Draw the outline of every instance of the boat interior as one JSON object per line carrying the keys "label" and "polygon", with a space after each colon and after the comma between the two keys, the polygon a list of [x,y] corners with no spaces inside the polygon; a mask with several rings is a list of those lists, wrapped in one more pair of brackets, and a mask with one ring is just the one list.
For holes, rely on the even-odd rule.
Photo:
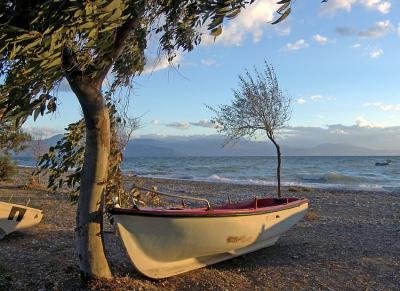
{"label": "boat interior", "polygon": [[287,204],[298,200],[300,199],[296,198],[290,197],[292,198],[256,198],[249,200],[237,203],[230,203],[223,205],[213,207],[213,209],[254,209],[261,208],[270,207]]}

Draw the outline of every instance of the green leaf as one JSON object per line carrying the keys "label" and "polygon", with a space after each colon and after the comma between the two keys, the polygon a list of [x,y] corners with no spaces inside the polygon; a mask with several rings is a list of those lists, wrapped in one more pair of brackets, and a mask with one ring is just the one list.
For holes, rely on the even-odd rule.
{"label": "green leaf", "polygon": [[34,111],[34,121],[36,121],[36,120],[39,115],[41,111],[40,108],[36,108]]}
{"label": "green leaf", "polygon": [[277,13],[281,14],[282,12],[283,11],[292,3],[288,2],[287,3],[281,6],[277,11]]}
{"label": "green leaf", "polygon": [[121,0],[112,0],[109,4],[102,8],[103,11],[110,12],[114,11],[116,9],[121,9],[122,5],[122,4]]}
{"label": "green leaf", "polygon": [[291,0],[282,0],[278,2],[276,3],[278,4],[283,4],[293,1]]}
{"label": "green leaf", "polygon": [[120,9],[115,9],[113,13],[107,20],[107,21],[112,22],[116,21],[117,20],[121,17],[122,13],[122,10]]}
{"label": "green leaf", "polygon": [[31,49],[39,45],[40,44],[42,39],[38,38],[40,39],[38,39],[27,45],[23,47],[22,51],[20,52],[22,53],[26,52]]}
{"label": "green leaf", "polygon": [[291,8],[288,8],[278,19],[271,23],[273,25],[279,23],[288,17],[291,12]]}
{"label": "green leaf", "polygon": [[88,22],[87,22],[79,26],[79,29],[83,30],[88,29],[94,27],[95,27],[96,24],[94,22],[90,21]]}
{"label": "green leaf", "polygon": [[222,32],[222,26],[218,26],[220,27],[215,28],[212,30],[211,31],[211,35],[215,37],[219,36]]}
{"label": "green leaf", "polygon": [[54,60],[44,66],[43,67],[43,68],[48,69],[52,67],[59,66],[61,65],[61,58],[58,58]]}
{"label": "green leaf", "polygon": [[223,22],[224,17],[217,17],[209,24],[208,28],[211,29],[213,29],[218,26]]}
{"label": "green leaf", "polygon": [[241,8],[237,8],[236,10],[231,13],[225,16],[227,17],[227,18],[231,20],[232,19],[233,19],[241,12]]}
{"label": "green leaf", "polygon": [[16,43],[17,42],[26,40],[31,39],[36,37],[37,36],[31,33],[26,33],[24,34],[23,34],[15,38]]}
{"label": "green leaf", "polygon": [[224,15],[233,10],[233,8],[229,6],[225,7],[224,7],[220,9],[219,8],[216,12],[216,15]]}

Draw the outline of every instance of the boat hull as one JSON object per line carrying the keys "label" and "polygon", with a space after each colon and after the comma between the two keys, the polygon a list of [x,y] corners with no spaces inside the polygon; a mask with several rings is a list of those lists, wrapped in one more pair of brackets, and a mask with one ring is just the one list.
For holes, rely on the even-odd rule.
{"label": "boat hull", "polygon": [[0,239],[5,238],[3,237],[12,232],[26,229],[34,226],[40,223],[43,216],[42,211],[40,210],[16,204],[0,202]]}
{"label": "boat hull", "polygon": [[246,213],[239,213],[232,215],[199,216],[193,217],[137,215],[117,213],[113,214],[121,238],[131,260],[136,269],[147,277],[158,279],[171,276],[233,258],[253,251],[273,245],[279,238],[285,232],[303,217],[308,207],[308,203],[304,203],[274,211]]}

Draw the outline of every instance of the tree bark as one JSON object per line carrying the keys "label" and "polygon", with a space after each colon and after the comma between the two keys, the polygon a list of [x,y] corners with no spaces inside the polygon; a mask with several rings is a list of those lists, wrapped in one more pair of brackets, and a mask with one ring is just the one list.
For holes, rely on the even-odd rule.
{"label": "tree bark", "polygon": [[277,190],[278,198],[281,198],[281,179],[280,175],[281,161],[281,154],[280,147],[273,138],[270,138],[274,145],[275,145],[277,153],[277,168],[276,172],[278,185],[277,186]]}
{"label": "tree bark", "polygon": [[86,142],[83,168],[81,173],[80,190],[76,220],[77,226],[75,235],[77,255],[78,254],[82,281],[85,283],[94,278],[104,278],[111,279],[112,275],[105,254],[103,235],[103,219],[104,197],[104,189],[107,178],[108,166],[108,161],[110,150],[110,123],[108,110],[105,104],[104,97],[100,94],[101,83],[82,79],[72,78],[68,80],[72,89],[77,96],[82,108],[86,125]]}

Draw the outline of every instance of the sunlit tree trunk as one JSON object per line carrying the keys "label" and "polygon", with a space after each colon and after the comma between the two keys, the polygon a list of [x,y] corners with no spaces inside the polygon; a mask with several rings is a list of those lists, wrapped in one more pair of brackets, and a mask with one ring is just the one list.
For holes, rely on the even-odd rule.
{"label": "sunlit tree trunk", "polygon": [[104,190],[107,177],[108,165],[108,161],[110,150],[110,123],[108,110],[105,103],[104,98],[101,94],[101,83],[88,80],[74,78],[69,80],[72,89],[77,96],[82,108],[86,125],[86,142],[85,149],[84,164],[81,175],[80,192],[77,214],[77,227],[75,236],[76,242],[76,247],[79,259],[82,280],[85,282],[93,278],[111,278],[112,276],[105,254],[102,227],[103,222]]}

